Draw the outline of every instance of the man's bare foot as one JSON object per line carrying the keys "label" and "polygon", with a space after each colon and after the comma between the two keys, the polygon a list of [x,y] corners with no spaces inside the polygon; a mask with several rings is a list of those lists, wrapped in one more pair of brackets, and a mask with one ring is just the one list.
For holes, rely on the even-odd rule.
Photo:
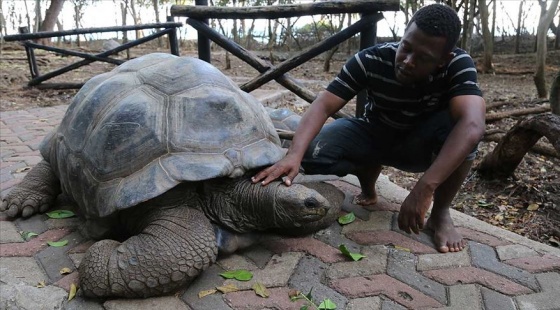
{"label": "man's bare foot", "polygon": [[378,199],[376,192],[375,194],[374,192],[372,196],[366,195],[363,192],[358,195],[355,196],[353,200],[353,204],[364,206],[369,205],[373,205],[377,203]]}
{"label": "man's bare foot", "polygon": [[466,245],[464,240],[461,235],[454,226],[451,218],[448,213],[435,218],[433,214],[427,219],[426,225],[427,228],[434,231],[434,242],[438,251],[442,253],[453,252],[458,252],[464,249]]}

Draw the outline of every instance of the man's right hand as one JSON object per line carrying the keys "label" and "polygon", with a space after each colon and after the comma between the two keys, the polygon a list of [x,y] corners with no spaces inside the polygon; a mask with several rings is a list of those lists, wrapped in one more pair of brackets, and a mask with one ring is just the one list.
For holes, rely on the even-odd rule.
{"label": "man's right hand", "polygon": [[252,182],[256,183],[260,182],[264,186],[277,179],[283,177],[283,181],[287,186],[291,185],[292,181],[297,175],[299,171],[301,160],[295,157],[288,154],[282,159],[273,165],[261,171],[251,178]]}

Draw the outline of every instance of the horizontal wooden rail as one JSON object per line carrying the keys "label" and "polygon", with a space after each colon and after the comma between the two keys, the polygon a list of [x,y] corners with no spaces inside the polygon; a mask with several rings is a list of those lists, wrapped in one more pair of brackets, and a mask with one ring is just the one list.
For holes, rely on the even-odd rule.
{"label": "horizontal wooden rail", "polygon": [[32,40],[44,38],[59,37],[70,35],[75,35],[93,33],[124,31],[136,30],[154,28],[173,28],[182,27],[183,24],[179,22],[168,22],[164,23],[157,23],[137,25],[123,26],[105,27],[89,28],[77,29],[62,31],[37,32],[33,33],[29,33],[13,35],[9,35],[3,36],[3,40],[7,42],[11,41]]}
{"label": "horizontal wooden rail", "polygon": [[64,55],[80,57],[86,59],[94,61],[98,61],[105,62],[117,65],[124,63],[124,60],[110,58],[108,57],[100,57],[84,53],[68,50],[37,44],[26,40],[23,44],[28,47],[49,51],[57,53]]}
{"label": "horizontal wooden rail", "polygon": [[[175,29],[168,28],[140,39],[135,40],[119,46],[115,48],[95,55],[97,57],[106,57],[108,56],[141,44],[162,36],[168,33],[175,31]],[[34,78],[28,82],[28,86],[34,86],[39,84],[42,82],[67,72],[89,64],[95,61],[90,59],[84,59],[84,60],[77,62],[59,69],[43,75]]]}
{"label": "horizontal wooden rail", "polygon": [[382,11],[399,11],[399,0],[340,0],[338,1],[326,1],[310,3],[292,4],[269,6],[233,7],[211,6],[198,6],[176,5],[172,6],[170,12],[172,16],[181,16],[199,19],[207,19],[211,18],[224,19],[270,19],[296,17],[302,16],[324,14],[359,13],[367,14]]}

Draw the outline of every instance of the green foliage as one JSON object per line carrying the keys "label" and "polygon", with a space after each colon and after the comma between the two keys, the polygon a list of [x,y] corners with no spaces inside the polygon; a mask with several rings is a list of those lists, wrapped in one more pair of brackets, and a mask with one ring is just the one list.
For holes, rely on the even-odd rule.
{"label": "green foliage", "polygon": [[290,296],[291,301],[304,300],[307,302],[299,310],[308,310],[312,309],[321,310],[335,310],[337,306],[333,301],[327,298],[325,299],[318,305],[313,301],[312,292],[313,288],[311,288],[308,294],[304,294],[299,291],[295,291],[294,295]]}
{"label": "green foliage", "polygon": [[235,279],[241,281],[248,281],[252,279],[253,275],[250,271],[242,269],[237,270],[227,271],[219,275],[227,279]]}

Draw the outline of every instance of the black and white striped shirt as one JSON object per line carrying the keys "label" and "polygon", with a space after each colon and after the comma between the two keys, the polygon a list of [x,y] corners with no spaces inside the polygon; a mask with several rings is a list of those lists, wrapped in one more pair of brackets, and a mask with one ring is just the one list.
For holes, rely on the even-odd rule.
{"label": "black and white striped shirt", "polygon": [[380,121],[391,127],[398,129],[409,129],[427,115],[446,107],[451,98],[460,95],[482,95],[477,83],[477,74],[473,60],[465,51],[458,48],[453,49],[453,57],[448,64],[430,76],[426,83],[411,85],[404,85],[398,82],[395,75],[395,57],[399,43],[385,43],[362,50],[349,59],[333,82],[328,85],[327,90],[348,101],[363,89],[367,89],[368,98],[363,117],[368,122]]}

